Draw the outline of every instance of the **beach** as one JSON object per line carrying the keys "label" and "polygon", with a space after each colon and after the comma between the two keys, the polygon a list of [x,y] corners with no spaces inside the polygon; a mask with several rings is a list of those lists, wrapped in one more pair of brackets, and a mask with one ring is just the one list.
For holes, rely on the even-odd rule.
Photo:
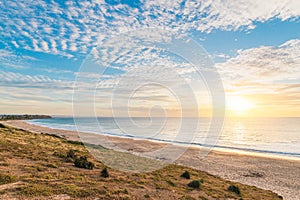
{"label": "beach", "polygon": [[[272,191],[281,195],[285,199],[300,199],[300,161],[298,160],[280,158],[257,155],[248,155],[244,153],[225,152],[213,150],[206,156],[200,159],[198,156],[201,149],[193,147],[191,147],[174,163],[194,168],[231,181],[234,181]],[[113,141],[113,150],[115,147],[132,152],[145,152],[161,148],[167,144],[155,142],[108,136],[101,136],[89,133],[84,133],[91,144],[101,144],[99,138],[104,137],[108,137],[110,141]],[[40,133],[54,134],[69,140],[80,141],[80,137],[76,131],[72,131],[48,128],[29,124],[24,121],[19,121],[6,121],[1,123],[21,129],[27,130],[31,132]]]}

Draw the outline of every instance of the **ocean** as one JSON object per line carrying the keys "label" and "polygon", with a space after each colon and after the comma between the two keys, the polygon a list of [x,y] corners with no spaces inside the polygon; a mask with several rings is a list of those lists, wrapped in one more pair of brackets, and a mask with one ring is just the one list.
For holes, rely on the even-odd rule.
{"label": "ocean", "polygon": [[269,156],[276,156],[300,159],[300,118],[229,118],[225,119],[223,124],[212,125],[211,119],[207,118],[188,118],[183,120],[179,118],[109,118],[102,117],[96,118],[89,118],[55,117],[51,119],[40,119],[28,120],[27,122],[36,125],[59,129],[72,130],[123,137],[152,140],[160,142],[169,142],[180,145],[189,145],[213,148],[219,150],[261,154]]}

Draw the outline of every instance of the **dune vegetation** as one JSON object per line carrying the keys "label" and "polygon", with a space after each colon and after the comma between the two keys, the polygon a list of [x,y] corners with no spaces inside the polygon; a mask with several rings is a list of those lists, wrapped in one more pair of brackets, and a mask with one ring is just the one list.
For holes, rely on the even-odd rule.
{"label": "dune vegetation", "polygon": [[[20,198],[25,199],[94,199],[98,197],[100,199],[252,199],[281,199],[281,197],[270,191],[263,190],[253,186],[249,186],[238,183],[231,182],[209,174],[208,173],[177,165],[171,165],[155,171],[147,173],[132,173],[119,171],[110,168],[93,158],[82,143],[67,140],[54,135],[32,133],[27,131],[6,126],[1,124],[0,129],[0,199]],[[97,147],[98,151],[110,151],[112,156],[120,156],[120,153],[100,147]]]}

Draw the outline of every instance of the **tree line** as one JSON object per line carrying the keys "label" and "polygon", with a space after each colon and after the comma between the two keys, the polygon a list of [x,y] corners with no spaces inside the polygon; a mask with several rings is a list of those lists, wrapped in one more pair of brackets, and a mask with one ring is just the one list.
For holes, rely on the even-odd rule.
{"label": "tree line", "polygon": [[51,116],[45,115],[30,115],[27,114],[23,115],[0,115],[0,120],[24,120],[39,119],[43,119],[52,118]]}

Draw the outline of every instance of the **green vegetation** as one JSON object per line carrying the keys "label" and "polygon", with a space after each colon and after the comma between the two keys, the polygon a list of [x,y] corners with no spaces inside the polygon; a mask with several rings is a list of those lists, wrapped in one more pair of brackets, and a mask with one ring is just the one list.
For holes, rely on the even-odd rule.
{"label": "green vegetation", "polygon": [[89,161],[88,161],[86,156],[81,156],[80,158],[76,158],[74,162],[75,167],[86,169],[88,169],[92,170],[94,167],[94,163],[93,163]]}
{"label": "green vegetation", "polygon": [[0,120],[24,120],[39,119],[43,119],[52,118],[51,116],[43,115],[29,115],[25,114],[27,115],[0,115]]}
{"label": "green vegetation", "polygon": [[188,183],[188,185],[189,187],[197,189],[200,188],[201,183],[200,180],[194,180]]}
{"label": "green vegetation", "polygon": [[101,177],[106,178],[110,177],[109,176],[109,174],[107,168],[104,168],[101,172]]}
{"label": "green vegetation", "polygon": [[230,185],[228,188],[228,191],[233,192],[239,195],[241,194],[240,190],[238,189],[240,188],[234,185]]}
{"label": "green vegetation", "polygon": [[[86,148],[77,142],[70,142],[62,138],[46,134],[36,134],[26,131],[9,127],[0,128],[0,164],[0,186],[0,199],[7,199],[11,198],[22,199],[59,199],[62,194],[64,198],[79,199],[191,199],[240,199],[241,195],[228,190],[229,186],[233,185],[239,188],[241,194],[244,200],[261,199],[281,199],[278,195],[270,191],[266,191],[258,188],[228,181],[222,179],[204,172],[181,166],[171,165],[150,173],[132,173],[124,172],[109,168],[90,155]],[[141,158],[131,155],[117,152],[100,147],[91,145],[89,148],[94,148],[94,151],[104,156],[108,153],[104,160],[109,163],[112,157],[121,159],[127,156],[132,158],[138,163],[151,162],[145,158]],[[200,189],[194,190],[186,186],[190,183],[189,179],[179,177],[187,170],[190,175],[199,185]],[[75,167],[74,163],[77,158],[85,161],[93,163],[94,167],[90,170]],[[108,176],[105,178],[102,177],[106,172]]]}
{"label": "green vegetation", "polygon": [[190,179],[190,173],[187,171],[186,171],[180,176],[183,178]]}
{"label": "green vegetation", "polygon": [[170,180],[166,180],[166,181],[170,186],[175,187],[176,186],[175,183]]}
{"label": "green vegetation", "polygon": [[68,151],[67,156],[67,157],[72,159],[76,159],[77,157],[74,150],[72,150],[72,149]]}
{"label": "green vegetation", "polygon": [[0,185],[5,184],[11,183],[15,181],[16,179],[16,177],[12,175],[5,173],[0,173]]}

